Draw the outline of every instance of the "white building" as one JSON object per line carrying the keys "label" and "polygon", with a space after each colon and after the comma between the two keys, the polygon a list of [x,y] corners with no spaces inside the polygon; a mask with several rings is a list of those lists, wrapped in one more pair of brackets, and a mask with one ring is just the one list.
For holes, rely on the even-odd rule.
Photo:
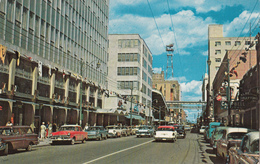
{"label": "white building", "polygon": [[[152,98],[152,56],[151,52],[143,39],[137,34],[109,34],[108,63],[108,89],[113,90],[120,95],[119,97],[123,98],[125,103],[131,102],[131,95],[133,96],[133,100],[132,109],[137,112],[142,113],[147,115],[151,106]],[[106,108],[113,108],[118,106],[118,102],[120,99],[116,100],[111,98],[106,100]],[[115,97],[119,98],[118,97],[115,93]]]}

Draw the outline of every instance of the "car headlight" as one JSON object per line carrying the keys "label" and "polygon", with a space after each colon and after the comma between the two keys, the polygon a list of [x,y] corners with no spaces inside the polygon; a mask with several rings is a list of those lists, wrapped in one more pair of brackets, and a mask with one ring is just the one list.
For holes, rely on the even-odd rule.
{"label": "car headlight", "polygon": [[66,134],[69,136],[70,136],[70,133]]}

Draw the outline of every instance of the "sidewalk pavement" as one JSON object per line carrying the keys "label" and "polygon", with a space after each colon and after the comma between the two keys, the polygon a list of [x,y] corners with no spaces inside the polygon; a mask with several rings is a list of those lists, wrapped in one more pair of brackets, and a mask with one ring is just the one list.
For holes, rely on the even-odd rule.
{"label": "sidewalk pavement", "polygon": [[39,144],[37,145],[33,145],[33,147],[37,147],[46,146],[50,146],[51,144],[52,143],[50,138],[45,138],[47,139],[41,140],[39,138]]}

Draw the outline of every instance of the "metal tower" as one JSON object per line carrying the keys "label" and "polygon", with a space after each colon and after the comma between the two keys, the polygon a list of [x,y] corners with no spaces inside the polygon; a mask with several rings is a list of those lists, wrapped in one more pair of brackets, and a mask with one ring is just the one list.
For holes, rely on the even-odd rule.
{"label": "metal tower", "polygon": [[167,62],[166,75],[166,79],[170,78],[171,76],[173,79],[173,53],[174,49],[173,48],[174,44],[168,44],[170,45],[166,45],[167,57]]}

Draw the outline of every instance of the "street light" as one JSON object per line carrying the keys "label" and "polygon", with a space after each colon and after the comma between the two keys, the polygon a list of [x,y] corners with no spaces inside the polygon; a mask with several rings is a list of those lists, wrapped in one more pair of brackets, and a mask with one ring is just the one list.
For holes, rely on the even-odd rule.
{"label": "street light", "polygon": [[[82,79],[80,81],[80,96],[79,94],[80,98],[80,126],[82,126],[83,118],[82,102]],[[80,61],[81,66],[80,73],[82,78],[83,78],[83,67],[84,61],[83,63],[83,58],[81,58]],[[97,69],[100,68],[101,64],[98,60],[98,64],[97,62],[96,67]],[[93,61],[89,64],[88,63],[87,61],[86,64],[88,65],[93,64],[92,63],[96,60]]]}

